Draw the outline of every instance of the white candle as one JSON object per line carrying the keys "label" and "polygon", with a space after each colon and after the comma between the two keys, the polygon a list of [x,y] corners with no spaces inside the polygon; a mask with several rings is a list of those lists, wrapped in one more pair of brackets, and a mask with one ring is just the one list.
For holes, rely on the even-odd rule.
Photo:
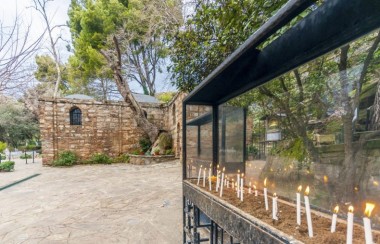
{"label": "white candle", "polygon": [[265,206],[265,210],[268,211],[269,209],[268,203],[267,190],[266,186],[267,180],[267,178],[265,178],[264,183],[264,194]]}
{"label": "white candle", "polygon": [[217,170],[217,174],[216,178],[217,176],[216,183],[216,192],[218,192],[219,186],[219,181],[220,183],[219,176],[219,170]]}
{"label": "white candle", "polygon": [[353,234],[353,217],[354,217],[353,213],[354,209],[353,206],[351,206],[348,208],[347,221],[347,230],[346,243],[348,244],[352,244]]}
{"label": "white candle", "polygon": [[241,177],[240,192],[241,190],[240,195],[240,200],[243,201],[244,189],[244,175],[243,173]]}
{"label": "white candle", "polygon": [[[221,183],[222,182],[224,182],[224,176],[225,168],[224,166],[222,173]],[[222,183],[221,186],[220,197],[224,196],[223,195],[223,188],[224,184]]]}
{"label": "white candle", "polygon": [[254,186],[253,184],[255,195],[256,198],[258,196],[258,192],[255,184]]}
{"label": "white candle", "polygon": [[198,185],[199,185],[202,168],[202,164],[199,169],[198,177],[197,184]]}
{"label": "white candle", "polygon": [[337,214],[339,211],[339,207],[338,205],[334,208],[334,212],[332,217],[331,232],[332,233],[334,233],[336,230]]}
{"label": "white candle", "polygon": [[210,166],[209,171],[209,190],[212,191],[212,184],[211,177],[212,179],[211,175],[212,176],[211,172],[212,170]]}
{"label": "white candle", "polygon": [[248,193],[251,194],[252,192],[251,191],[251,187],[252,185],[250,181],[249,184],[249,188]]}
{"label": "white candle", "polygon": [[297,225],[301,225],[301,196],[300,192],[302,191],[302,186],[300,185],[297,190],[299,191],[296,194],[297,199],[296,203],[297,219]]}
{"label": "white candle", "polygon": [[204,168],[203,177],[203,187],[207,186],[206,185],[206,168]]}
{"label": "white candle", "polygon": [[307,186],[304,197],[305,201],[306,213],[308,229],[308,233],[310,238],[313,237],[313,231],[311,215],[310,205],[308,196],[309,192],[310,191],[309,186]]}
{"label": "white candle", "polygon": [[370,217],[371,213],[375,206],[374,204],[370,203],[366,203],[366,208],[364,213],[366,217],[363,218],[364,227],[365,233],[365,238],[366,244],[373,244],[372,231],[371,226],[371,222]]}
{"label": "white candle", "polygon": [[227,188],[229,188],[229,179],[227,179]]}
{"label": "white candle", "polygon": [[272,219],[274,220],[278,220],[278,210],[277,201],[277,197],[276,193],[273,194],[272,203]]}
{"label": "white candle", "polygon": [[240,182],[240,170],[238,170],[237,179],[236,184],[237,182],[237,196],[239,199],[240,195],[240,184],[239,186]]}

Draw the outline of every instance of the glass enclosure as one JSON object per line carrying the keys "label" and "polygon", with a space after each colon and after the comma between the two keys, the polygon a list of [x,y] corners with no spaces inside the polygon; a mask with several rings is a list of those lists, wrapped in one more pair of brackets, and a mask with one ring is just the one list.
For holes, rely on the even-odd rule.
{"label": "glass enclosure", "polygon": [[[212,123],[215,113],[211,106],[187,106],[186,148],[187,178],[196,178],[200,165],[209,168],[214,161],[213,167],[215,176],[217,165],[232,177],[239,170],[245,174],[245,184],[253,184],[262,190],[265,177],[269,191],[293,202],[298,186],[310,186],[310,200],[314,208],[329,212],[338,204],[342,207],[340,212],[345,215],[347,208],[343,206],[354,205],[356,217],[363,216],[366,201],[376,204],[373,214],[373,225],[378,228],[380,224],[380,138],[380,31],[375,31],[266,83],[219,106],[216,115],[218,119],[217,123]],[[217,136],[217,147],[213,147],[213,137]],[[213,135],[213,124],[217,129],[217,135]]]}

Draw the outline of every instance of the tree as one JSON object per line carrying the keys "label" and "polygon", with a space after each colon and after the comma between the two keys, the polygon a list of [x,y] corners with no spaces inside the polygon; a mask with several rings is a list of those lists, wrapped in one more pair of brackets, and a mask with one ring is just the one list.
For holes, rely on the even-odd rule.
{"label": "tree", "polygon": [[55,83],[54,94],[53,93],[54,98],[57,97],[58,91],[61,84],[62,77],[62,73],[60,61],[58,52],[56,46],[59,39],[61,39],[61,35],[56,38],[53,37],[53,32],[55,28],[58,28],[67,25],[59,25],[51,26],[51,23],[47,14],[47,3],[54,0],[33,0],[34,5],[33,6],[36,10],[43,18],[44,21],[46,25],[46,30],[47,30],[50,47],[49,50],[53,57],[56,71],[56,79]]}
{"label": "tree", "polygon": [[140,77],[139,81],[142,86],[154,93],[155,89],[151,82],[155,82],[156,72],[159,68],[159,64],[162,60],[161,51],[164,36],[177,24],[178,6],[176,1],[167,1],[161,0],[157,1],[139,0],[130,1],[127,8],[118,1],[79,1],[73,0],[69,9],[70,23],[74,46],[77,65],[88,74],[101,70],[106,74],[105,67],[109,70],[123,99],[132,105],[137,123],[148,135],[152,143],[157,137],[159,132],[157,127],[148,121],[143,111],[132,95],[128,82],[132,78],[137,78],[136,73]]}
{"label": "tree", "polygon": [[0,21],[0,92],[10,91],[15,89],[24,88],[32,78],[32,77],[28,71],[30,67],[26,66],[28,61],[35,53],[39,49],[42,38],[42,35],[33,40],[31,38],[31,25],[23,26],[21,20],[17,15],[11,26],[6,26],[3,21]]}

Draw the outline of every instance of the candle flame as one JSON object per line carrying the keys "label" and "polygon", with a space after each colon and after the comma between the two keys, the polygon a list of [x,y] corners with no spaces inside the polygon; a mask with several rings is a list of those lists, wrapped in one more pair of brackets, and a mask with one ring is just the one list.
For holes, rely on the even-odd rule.
{"label": "candle flame", "polygon": [[253,186],[256,191],[256,185],[253,185]]}
{"label": "candle flame", "polygon": [[274,192],[273,197],[277,197],[277,194],[275,193]]}
{"label": "candle flame", "polygon": [[375,204],[370,203],[366,203],[366,206],[364,214],[366,217],[370,218],[371,213],[375,206]]}
{"label": "candle flame", "polygon": [[217,168],[219,168],[219,164],[217,164]]}
{"label": "candle flame", "polygon": [[251,182],[249,182],[249,186],[251,186]]}
{"label": "candle flame", "polygon": [[200,169],[201,168],[204,166],[200,165]]}
{"label": "candle flame", "polygon": [[326,176],[323,177],[324,183],[328,183],[328,176],[324,175]]}
{"label": "candle flame", "polygon": [[333,211],[336,215],[339,211],[339,205],[336,205]]}
{"label": "candle flame", "polygon": [[244,177],[244,173],[242,173],[241,175],[242,179]]}
{"label": "candle flame", "polygon": [[351,213],[353,213],[354,209],[355,208],[351,205],[350,207],[349,205],[348,211]]}
{"label": "candle flame", "polygon": [[305,190],[304,195],[308,196],[310,191],[310,189],[308,185]]}
{"label": "candle flame", "polygon": [[264,187],[268,186],[267,185],[267,178],[265,178],[264,183]]}
{"label": "candle flame", "polygon": [[375,186],[379,186],[379,183],[377,181],[373,181],[373,185]]}
{"label": "candle flame", "polygon": [[211,163],[209,167],[210,167],[211,169],[212,165]]}
{"label": "candle flame", "polygon": [[223,172],[225,172],[225,167],[223,167]]}
{"label": "candle flame", "polygon": [[299,193],[300,192],[302,191],[302,185],[299,185],[297,189]]}
{"label": "candle flame", "polygon": [[240,174],[240,170],[238,170],[239,175]]}

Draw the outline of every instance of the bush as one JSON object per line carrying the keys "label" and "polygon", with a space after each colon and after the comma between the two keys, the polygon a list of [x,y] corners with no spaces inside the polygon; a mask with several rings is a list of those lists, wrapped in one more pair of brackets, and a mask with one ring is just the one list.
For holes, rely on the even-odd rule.
{"label": "bush", "polygon": [[129,163],[130,159],[129,155],[125,154],[123,154],[119,156],[115,158],[114,158],[113,162],[116,163]]}
{"label": "bush", "polygon": [[89,163],[96,164],[110,164],[112,163],[112,159],[107,155],[103,153],[96,153],[92,155],[88,161]]}
{"label": "bush", "polygon": [[161,133],[158,138],[158,145],[159,145],[161,149],[165,150],[173,148],[172,147],[172,138],[170,134],[168,133]]}
{"label": "bush", "polygon": [[0,154],[1,160],[5,160],[6,158],[6,156],[2,154]]}
{"label": "bush", "polygon": [[22,154],[21,156],[20,154],[20,159],[31,159],[32,157],[32,155],[28,154]]}
{"label": "bush", "polygon": [[74,152],[70,151],[65,151],[61,153],[60,153],[58,157],[58,159],[53,161],[53,166],[71,166],[77,163],[78,159],[77,155]]}
{"label": "bush", "polygon": [[141,149],[144,153],[148,151],[150,148],[152,144],[149,138],[145,137],[144,137],[139,140],[139,144]]}
{"label": "bush", "polygon": [[14,170],[14,168],[15,162],[13,161],[5,161],[1,163],[0,166],[0,171],[2,171],[9,172]]}
{"label": "bush", "polygon": [[174,153],[172,149],[169,149],[165,151],[165,155],[174,155]]}

